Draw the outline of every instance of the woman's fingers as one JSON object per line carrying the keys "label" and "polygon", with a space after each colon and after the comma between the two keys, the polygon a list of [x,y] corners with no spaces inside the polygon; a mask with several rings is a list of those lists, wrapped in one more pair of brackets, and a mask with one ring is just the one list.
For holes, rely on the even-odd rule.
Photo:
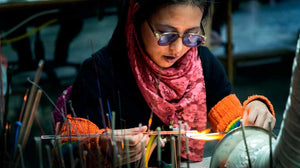
{"label": "woman's fingers", "polygon": [[267,112],[261,109],[256,109],[256,114],[257,116],[255,122],[253,124],[256,126],[263,127],[265,122],[267,118]]}
{"label": "woman's fingers", "polygon": [[[142,145],[141,147],[142,142],[144,142],[144,146],[143,147],[145,148],[149,141],[149,137],[146,134],[140,133],[139,134],[127,136],[116,136],[116,140],[117,146],[119,153],[124,154],[126,153],[126,138],[128,141],[128,147],[129,151],[127,152],[131,153],[129,154],[136,153],[134,154],[142,152]],[[109,139],[109,141],[111,141],[110,137],[108,137]]]}
{"label": "woman's fingers", "polygon": [[[142,153],[138,153],[134,154],[131,154],[129,158],[130,158],[130,162],[129,160],[130,164],[131,162],[135,162],[141,159],[142,157]],[[121,155],[121,161],[122,165],[126,164],[127,162],[127,156],[125,155]]]}
{"label": "woman's fingers", "polygon": [[[132,129],[115,130],[115,139],[117,146],[117,153],[120,154],[121,158],[122,164],[125,164],[127,161],[127,154],[129,154],[130,159],[130,163],[138,160],[141,159],[143,148],[145,152],[146,150],[145,146],[148,144],[149,140],[149,136],[143,132],[146,132],[147,128],[146,126],[141,126],[143,127],[130,128]],[[112,139],[111,134],[107,134],[107,136],[101,136],[99,142],[101,147],[107,154],[112,151],[110,148],[112,147],[111,145],[107,145],[107,144],[112,143]],[[128,139],[128,148],[126,142]]]}
{"label": "woman's fingers", "polygon": [[[272,124],[271,127],[274,128],[276,120],[274,116],[271,113],[268,108],[263,102],[256,100],[251,102],[246,106],[245,111],[243,116],[243,120],[247,120],[245,121],[249,122],[249,125],[253,125],[261,127],[267,129],[269,128],[268,123],[271,119]],[[244,115],[247,114],[249,115]],[[245,119],[244,118],[245,116]]]}
{"label": "woman's fingers", "polygon": [[141,133],[146,131],[147,130],[147,126],[140,126],[142,127],[138,127],[127,129],[129,132],[141,132]]}
{"label": "woman's fingers", "polygon": [[269,114],[264,122],[263,128],[267,129],[268,131],[269,129],[269,121],[271,121],[271,129],[273,129],[275,125],[276,121],[275,117],[271,116],[273,115],[269,116]]}
{"label": "woman's fingers", "polygon": [[[128,147],[128,151],[125,149],[127,149],[125,145],[125,148],[121,148],[118,146],[119,147],[118,152],[122,158],[121,157],[122,163],[122,164],[126,164],[127,162],[127,158],[129,154],[130,162],[134,162],[139,160],[141,159],[143,154],[142,153],[143,149],[142,151],[143,147],[146,152],[146,148],[145,147],[149,140],[148,136],[145,135],[142,139],[142,140],[137,143],[137,144],[132,146],[132,145]],[[144,143],[142,143],[143,141]],[[143,144],[143,146],[141,145]]]}
{"label": "woman's fingers", "polygon": [[119,129],[115,130],[115,135],[133,134],[142,133],[146,131],[147,130],[147,126],[140,126],[142,127],[137,127],[126,129]]}
{"label": "woman's fingers", "polygon": [[249,125],[254,125],[255,122],[258,115],[257,111],[255,110],[250,109],[249,116],[248,114],[248,119]]}
{"label": "woman's fingers", "polygon": [[248,118],[250,110],[250,108],[246,108],[244,112],[243,113],[242,119],[244,123],[244,125],[249,125],[249,121]]}
{"label": "woman's fingers", "polygon": [[137,144],[143,139],[144,135],[143,133],[140,133],[133,136],[129,136],[128,138],[129,140],[129,145],[131,146],[135,146]]}
{"label": "woman's fingers", "polygon": [[[129,152],[132,153],[140,153],[142,152],[142,148],[145,148],[149,141],[149,137],[146,135],[144,135],[143,139],[140,140],[137,144],[133,145],[130,145],[129,143]],[[143,143],[144,146],[142,146],[142,141]],[[125,150],[122,151],[126,152]],[[126,150],[126,145],[125,148]]]}

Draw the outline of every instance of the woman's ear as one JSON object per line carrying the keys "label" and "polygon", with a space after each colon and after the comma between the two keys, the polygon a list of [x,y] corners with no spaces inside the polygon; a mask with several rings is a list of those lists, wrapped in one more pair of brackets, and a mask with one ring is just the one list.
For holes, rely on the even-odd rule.
{"label": "woman's ear", "polygon": [[133,12],[135,13],[140,9],[140,5],[137,1],[134,5]]}

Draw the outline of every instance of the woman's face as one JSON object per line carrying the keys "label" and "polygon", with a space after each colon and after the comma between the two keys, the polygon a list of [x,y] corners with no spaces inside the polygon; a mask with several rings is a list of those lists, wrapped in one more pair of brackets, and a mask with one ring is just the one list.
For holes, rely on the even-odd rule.
{"label": "woman's face", "polygon": [[[203,12],[200,8],[195,6],[182,4],[176,4],[167,6],[161,9],[155,13],[150,17],[149,22],[155,31],[162,33],[169,32],[176,32],[182,35],[186,33],[197,33],[201,31],[200,27],[200,23],[202,18]],[[144,48],[152,60],[159,66],[163,68],[169,68],[187,52],[191,48],[186,46],[182,42],[182,38],[180,37],[170,44],[166,46],[161,46],[157,44],[158,40],[153,33],[148,24],[146,20],[141,26],[141,36],[143,43]]]}

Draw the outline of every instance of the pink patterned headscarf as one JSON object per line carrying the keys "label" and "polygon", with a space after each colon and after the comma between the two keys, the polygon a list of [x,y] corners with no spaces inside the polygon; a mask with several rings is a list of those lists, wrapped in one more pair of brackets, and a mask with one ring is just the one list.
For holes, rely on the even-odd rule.
{"label": "pink patterned headscarf", "polygon": [[[163,69],[153,62],[144,50],[139,42],[137,32],[135,28],[133,19],[134,15],[133,9],[134,5],[134,0],[131,0],[128,11],[128,15],[126,27],[127,49],[131,68],[139,88],[142,94],[150,108],[166,125],[169,125],[171,120],[173,120],[175,124],[173,125],[178,127],[178,121],[187,122],[190,130],[202,130],[206,128],[207,116],[205,83],[200,59],[198,56],[198,50],[194,47],[187,51],[184,56],[175,63],[172,67]],[[197,161],[201,161],[202,159],[204,147],[204,141],[193,140],[191,138],[189,141],[190,160]],[[182,149],[182,157],[186,157],[186,152],[184,146]],[[185,146],[185,142],[182,138],[182,145]]]}

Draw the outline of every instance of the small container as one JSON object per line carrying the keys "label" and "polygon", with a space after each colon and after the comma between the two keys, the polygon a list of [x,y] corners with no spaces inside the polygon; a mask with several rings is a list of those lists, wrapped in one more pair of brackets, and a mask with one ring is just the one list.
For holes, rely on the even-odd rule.
{"label": "small container", "polygon": [[[243,138],[242,131],[241,127],[234,129],[224,136],[222,140],[217,144],[212,155],[210,165],[211,168],[222,167],[237,167],[241,168],[245,167],[249,167],[248,163],[248,159],[245,144]],[[270,152],[269,135],[272,139],[272,148],[274,149],[275,144],[276,140],[276,136],[272,132],[271,134],[266,130],[260,127],[254,126],[245,126],[245,136],[247,144],[252,167],[256,167],[267,166],[269,165]]]}

